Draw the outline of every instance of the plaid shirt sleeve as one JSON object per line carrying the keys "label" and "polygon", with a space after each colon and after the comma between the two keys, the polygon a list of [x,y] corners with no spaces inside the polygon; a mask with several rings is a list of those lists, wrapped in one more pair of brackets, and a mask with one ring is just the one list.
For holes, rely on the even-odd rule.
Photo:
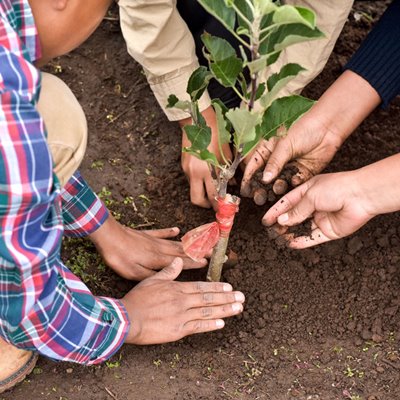
{"label": "plaid shirt sleeve", "polygon": [[[129,320],[121,302],[112,298],[94,297],[86,286],[64,266],[60,258],[60,249],[64,228],[63,217],[67,219],[66,228],[75,234],[91,233],[106,217],[106,211],[78,174],[69,184],[61,196],[59,185],[52,169],[52,160],[46,142],[46,131],[42,120],[35,107],[40,88],[40,73],[31,63],[37,55],[37,34],[27,0],[1,0],[0,5],[0,335],[9,342],[23,349],[34,350],[53,359],[88,364],[99,363],[110,357],[123,343],[129,328]],[[62,202],[67,211],[62,214]],[[73,217],[79,221],[74,226]]]}

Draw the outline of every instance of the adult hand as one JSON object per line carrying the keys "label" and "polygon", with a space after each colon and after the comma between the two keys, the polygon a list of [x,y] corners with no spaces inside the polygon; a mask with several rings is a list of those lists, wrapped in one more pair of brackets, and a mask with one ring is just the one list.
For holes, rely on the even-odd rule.
{"label": "adult hand", "polygon": [[311,110],[292,126],[285,137],[267,142],[262,142],[250,158],[244,174],[242,186],[242,192],[244,196],[252,196],[250,182],[255,172],[265,166],[263,174],[263,183],[271,183],[278,175],[287,162],[293,160],[298,171],[291,180],[292,185],[296,186],[322,171],[332,158],[340,146],[353,131],[381,101],[378,92],[364,79],[352,71],[346,70],[321,97]]}
{"label": "adult hand", "polygon": [[[355,171],[330,174],[318,175],[285,195],[266,213],[263,219],[263,223],[268,226],[276,226],[291,248],[300,249],[313,246],[350,235],[361,227],[377,214],[372,213],[366,206],[364,192],[360,187],[360,182]],[[297,237],[285,231],[282,227],[288,227],[296,225],[311,217],[311,234]]]}
{"label": "adult hand", "polygon": [[226,283],[206,282],[178,282],[174,281],[182,270],[182,260],[177,258],[167,267],[153,276],[143,281],[134,288],[121,300],[126,308],[131,322],[131,328],[126,340],[127,343],[138,344],[156,344],[176,341],[188,335],[221,329],[224,325],[223,318],[239,314],[243,309],[244,295],[240,292],[233,292],[231,285]]}
{"label": "adult hand", "polygon": [[[286,136],[280,138],[276,137],[266,140],[262,140],[253,153],[248,157],[241,187],[241,194],[246,197],[252,197],[251,181],[255,173],[264,167],[262,182],[268,184],[275,180],[289,161],[295,160],[288,165],[296,171],[291,180],[292,186],[298,186],[323,170],[333,157],[343,141],[340,136],[330,130],[323,122],[311,117],[306,114],[303,118],[293,125],[289,130]],[[273,187],[275,193],[280,194],[277,190]]]}
{"label": "adult hand", "polygon": [[[192,203],[198,206],[206,208],[216,207],[216,191],[210,171],[209,167],[207,163],[183,151],[181,161],[183,170],[188,178],[190,186],[190,198]],[[208,150],[216,155],[219,161],[223,164],[223,159],[218,144],[218,133],[215,112],[211,106],[201,113],[212,131],[212,138]],[[229,145],[224,145],[222,149],[226,160],[232,160],[232,154]],[[190,147],[191,144],[184,130],[182,129],[182,147]],[[191,118],[179,121],[182,128],[191,122]]]}
{"label": "adult hand", "polygon": [[183,269],[202,268],[207,264],[206,258],[197,263],[186,256],[181,243],[177,241],[167,240],[175,237],[180,233],[177,227],[155,230],[138,231],[122,225],[118,222],[110,215],[103,225],[97,230],[89,236],[95,245],[107,265],[111,267],[117,273],[124,278],[132,280],[142,280],[153,275],[159,270],[168,265],[177,257],[181,257],[183,261]]}

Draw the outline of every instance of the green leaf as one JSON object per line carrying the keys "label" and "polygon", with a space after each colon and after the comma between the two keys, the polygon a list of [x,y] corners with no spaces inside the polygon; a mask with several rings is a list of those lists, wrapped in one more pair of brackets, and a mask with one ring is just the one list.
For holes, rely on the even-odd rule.
{"label": "green leaf", "polygon": [[314,12],[310,10],[305,8],[288,5],[284,5],[277,8],[273,15],[273,23],[281,25],[292,24],[302,24],[307,26],[311,29],[315,29],[315,16]]}
{"label": "green leaf", "polygon": [[235,12],[232,8],[227,5],[225,1],[217,0],[197,0],[203,7],[206,11],[212,15],[224,25],[230,32],[234,32],[235,26],[236,17]]}
{"label": "green leaf", "polygon": [[230,133],[226,128],[226,123],[223,110],[218,102],[212,102],[212,104],[216,113],[217,124],[218,134],[218,141],[221,149],[223,144],[231,143],[230,142],[231,138],[231,134]]}
{"label": "green leaf", "polygon": [[[241,13],[249,22],[253,22],[254,18],[253,13],[246,0],[234,0],[235,6],[239,9]],[[240,15],[237,15],[239,25],[244,25],[248,28],[248,25]]]}
{"label": "green leaf", "polygon": [[190,112],[191,108],[191,103],[188,101],[180,101],[176,96],[172,94],[168,98],[167,108],[176,108],[180,109],[184,111]]}
{"label": "green leaf", "polygon": [[236,51],[228,41],[222,38],[210,35],[210,34],[206,32],[201,35],[201,39],[209,53],[210,53],[211,59],[214,62],[222,61],[231,57],[236,56]]}
{"label": "green leaf", "polygon": [[238,76],[243,68],[241,59],[237,57],[234,48],[224,39],[212,36],[208,33],[204,33],[201,38],[209,54],[205,54],[209,61],[210,69],[219,83],[226,87],[231,87],[235,85]]}
{"label": "green leaf", "polygon": [[184,129],[191,143],[191,149],[195,151],[201,151],[206,150],[209,145],[211,141],[211,130],[208,126],[186,125]]}
{"label": "green leaf", "polygon": [[254,4],[256,15],[261,16],[263,16],[272,12],[276,10],[277,9],[277,5],[271,0],[254,0]]}
{"label": "green leaf", "polygon": [[255,101],[259,100],[262,95],[264,94],[266,87],[265,83],[260,83],[258,87],[256,92]]}
{"label": "green leaf", "polygon": [[253,61],[247,63],[246,65],[249,69],[251,75],[254,74],[255,74],[263,70],[264,70],[267,65],[267,56],[261,56],[261,57]]}
{"label": "green leaf", "polygon": [[305,70],[304,68],[297,64],[292,63],[284,65],[279,72],[271,75],[267,81],[268,92],[261,98],[260,103],[263,108],[267,108],[277,96],[280,90],[286,86],[289,82],[297,76],[300,72]]}
{"label": "green leaf", "polygon": [[[263,55],[273,56],[274,54],[279,52],[291,45],[311,40],[319,39],[326,36],[317,28],[313,29],[301,24],[291,24],[278,27],[266,40],[262,42],[259,48],[259,53]],[[272,64],[271,60],[268,60],[268,65]],[[277,56],[275,60],[276,62]]]}
{"label": "green leaf", "polygon": [[205,66],[201,66],[195,70],[190,77],[188,83],[187,88],[187,92],[190,96],[193,102],[199,100],[204,92],[207,88],[208,84],[212,77],[212,75]]}
{"label": "green leaf", "polygon": [[226,116],[232,124],[233,128],[235,132],[234,136],[234,140],[236,148],[238,148],[242,145],[246,143],[254,140],[256,136],[256,132],[255,127],[262,122],[262,117],[260,113],[254,111],[250,111],[246,109],[235,108],[230,110],[226,113]]}
{"label": "green leaf", "polygon": [[292,124],[312,107],[315,101],[306,98],[301,96],[294,95],[277,99],[273,101],[270,107],[264,112],[261,128],[262,136],[264,139],[268,139],[276,135],[277,131],[280,127],[285,127],[287,131]]}
{"label": "green leaf", "polygon": [[210,68],[218,82],[222,85],[226,87],[231,87],[235,86],[236,82],[238,76],[242,70],[242,63],[238,58],[234,57],[219,62],[210,64]]}
{"label": "green leaf", "polygon": [[215,155],[211,153],[207,150],[200,151],[196,151],[192,150],[192,148],[187,147],[182,149],[182,152],[184,152],[194,156],[200,159],[218,167],[220,165]]}

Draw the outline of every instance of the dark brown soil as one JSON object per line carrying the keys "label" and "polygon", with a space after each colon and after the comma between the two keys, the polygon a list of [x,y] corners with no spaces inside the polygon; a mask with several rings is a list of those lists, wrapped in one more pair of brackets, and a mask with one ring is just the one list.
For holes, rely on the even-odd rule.
{"label": "dark brown soil", "polygon": [[[228,320],[224,331],[191,337],[172,344],[144,347],[125,346],[107,365],[91,367],[52,362],[42,358],[34,372],[23,384],[0,397],[5,400],[51,399],[59,400],[224,399],[320,399],[400,400],[400,314],[400,214],[377,217],[352,237],[303,251],[293,251],[279,247],[269,239],[260,221],[266,207],[257,207],[244,198],[231,237],[231,248],[240,255],[238,265],[224,272],[224,279],[247,295],[244,315]],[[90,145],[81,170],[93,187],[99,193],[122,222],[153,227],[166,227],[177,224],[185,231],[213,218],[213,212],[190,205],[187,182],[180,168],[180,132],[176,125],[168,123],[151,94],[140,67],[129,58],[116,21],[106,21],[86,44],[72,54],[55,61],[49,67],[71,86],[86,111],[90,128]],[[347,170],[359,167],[399,151],[400,102],[396,100],[389,110],[377,110],[350,138],[329,167],[330,171]],[[72,269],[84,279],[96,294],[122,296],[133,284],[118,277],[101,265],[91,245],[83,241],[65,241],[64,255]],[[341,68],[371,27],[366,16],[357,22],[353,13],[325,70],[307,90],[307,95],[316,99],[340,73]],[[355,7],[376,19],[388,2],[358,2]],[[205,271],[185,273],[182,279],[205,279]]]}

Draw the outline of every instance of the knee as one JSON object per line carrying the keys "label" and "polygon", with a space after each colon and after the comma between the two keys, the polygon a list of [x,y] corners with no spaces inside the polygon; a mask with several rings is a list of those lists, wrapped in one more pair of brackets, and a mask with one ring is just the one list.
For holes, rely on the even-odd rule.
{"label": "knee", "polygon": [[76,98],[66,84],[58,78],[48,73],[42,73],[42,86],[37,108],[43,119],[47,130],[47,142],[52,155],[54,166],[54,171],[63,186],[77,169],[82,161],[86,149],[87,139],[87,122],[83,111]]}

